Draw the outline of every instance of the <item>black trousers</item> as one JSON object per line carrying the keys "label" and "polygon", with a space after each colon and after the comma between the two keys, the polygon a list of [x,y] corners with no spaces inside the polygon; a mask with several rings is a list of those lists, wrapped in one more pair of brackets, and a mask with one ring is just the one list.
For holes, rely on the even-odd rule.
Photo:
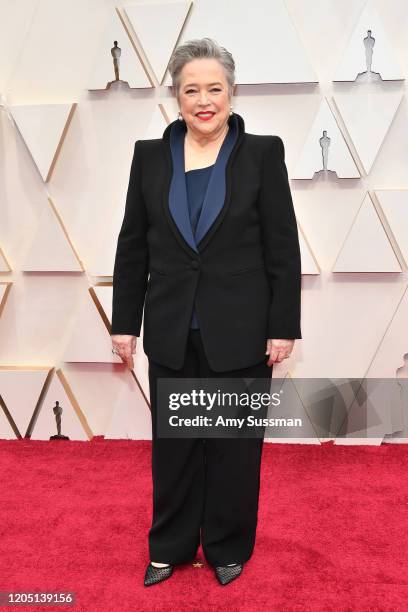
{"label": "black trousers", "polygon": [[261,458],[264,438],[163,438],[157,436],[157,382],[160,377],[185,377],[227,378],[244,377],[270,379],[273,366],[267,366],[268,355],[262,362],[249,367],[225,372],[215,372],[208,365],[199,329],[191,329],[188,338],[184,363],[181,369],[175,370],[149,360],[149,378],[152,420],[152,455],[153,507],[152,524],[148,535],[150,559],[156,562],[176,564],[186,563],[194,559],[201,540],[204,554],[208,563],[213,566],[246,561],[252,554],[255,542],[258,508]]}

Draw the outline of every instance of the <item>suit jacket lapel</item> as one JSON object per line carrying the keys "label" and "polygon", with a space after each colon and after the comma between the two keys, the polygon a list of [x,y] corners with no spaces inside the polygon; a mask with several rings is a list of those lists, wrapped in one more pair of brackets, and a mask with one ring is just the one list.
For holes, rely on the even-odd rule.
{"label": "suit jacket lapel", "polygon": [[236,118],[234,115],[230,127],[221,147],[214,166],[212,170],[203,204],[196,230],[196,243],[198,244],[203,238],[219,214],[225,202],[226,188],[225,172],[227,163],[232,150],[236,141],[238,131]]}
{"label": "suit jacket lapel", "polygon": [[[202,208],[198,222],[195,237],[192,230],[189,213],[185,177],[184,140],[186,125],[184,121],[176,120],[168,125],[163,135],[163,139],[169,147],[173,170],[168,195],[168,208],[172,218],[184,240],[193,251],[199,252],[198,244],[207,236],[209,230],[226,207],[228,196],[226,182],[226,170],[230,160],[237,147],[238,142],[242,137],[244,130],[244,120],[235,113],[229,117],[229,129],[221,147],[211,174]],[[164,202],[166,214],[166,203]]]}
{"label": "suit jacket lapel", "polygon": [[190,247],[198,252],[190,221],[187,197],[185,178],[184,147],[184,137],[186,129],[184,121],[176,120],[170,133],[170,144],[173,163],[173,175],[170,187],[169,198],[169,208],[173,218],[179,230]]}

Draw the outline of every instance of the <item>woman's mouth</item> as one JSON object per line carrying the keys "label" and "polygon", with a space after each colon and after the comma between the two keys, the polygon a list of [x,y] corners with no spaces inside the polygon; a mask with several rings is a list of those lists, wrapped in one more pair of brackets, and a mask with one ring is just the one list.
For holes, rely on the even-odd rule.
{"label": "woman's mouth", "polygon": [[196,115],[199,119],[203,121],[207,121],[211,119],[214,115],[216,113],[212,112],[201,112]]}

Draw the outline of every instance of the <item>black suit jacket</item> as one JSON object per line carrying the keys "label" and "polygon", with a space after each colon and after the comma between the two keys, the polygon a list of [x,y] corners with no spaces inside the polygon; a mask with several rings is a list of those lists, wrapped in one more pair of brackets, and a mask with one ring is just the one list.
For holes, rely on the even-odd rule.
{"label": "black suit jacket", "polygon": [[139,336],[144,306],[143,331],[143,348],[149,359],[174,369],[182,368],[194,299],[206,356],[212,369],[221,372],[249,366],[265,359],[266,338],[300,339],[301,265],[298,232],[285,162],[283,140],[278,136],[246,134],[243,118],[235,113],[238,126],[238,135],[225,169],[225,196],[219,204],[219,213],[194,250],[185,238],[169,209],[169,194],[173,171],[169,132],[178,120],[168,125],[161,139],[138,140],[135,144],[123,221],[118,238],[114,268],[111,334],[127,334]]}

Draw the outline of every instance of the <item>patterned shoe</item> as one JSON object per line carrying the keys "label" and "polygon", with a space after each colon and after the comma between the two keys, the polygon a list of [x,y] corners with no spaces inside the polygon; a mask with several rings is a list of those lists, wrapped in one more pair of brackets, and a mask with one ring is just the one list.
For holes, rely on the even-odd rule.
{"label": "patterned shoe", "polygon": [[164,580],[168,578],[172,575],[174,569],[172,565],[165,567],[155,567],[149,563],[147,567],[144,579],[144,586],[149,586],[155,584]]}
{"label": "patterned shoe", "polygon": [[215,567],[215,572],[218,579],[221,585],[225,585],[227,584],[236,578],[241,574],[243,568],[242,564],[234,564],[236,565],[225,566],[221,566]]}

